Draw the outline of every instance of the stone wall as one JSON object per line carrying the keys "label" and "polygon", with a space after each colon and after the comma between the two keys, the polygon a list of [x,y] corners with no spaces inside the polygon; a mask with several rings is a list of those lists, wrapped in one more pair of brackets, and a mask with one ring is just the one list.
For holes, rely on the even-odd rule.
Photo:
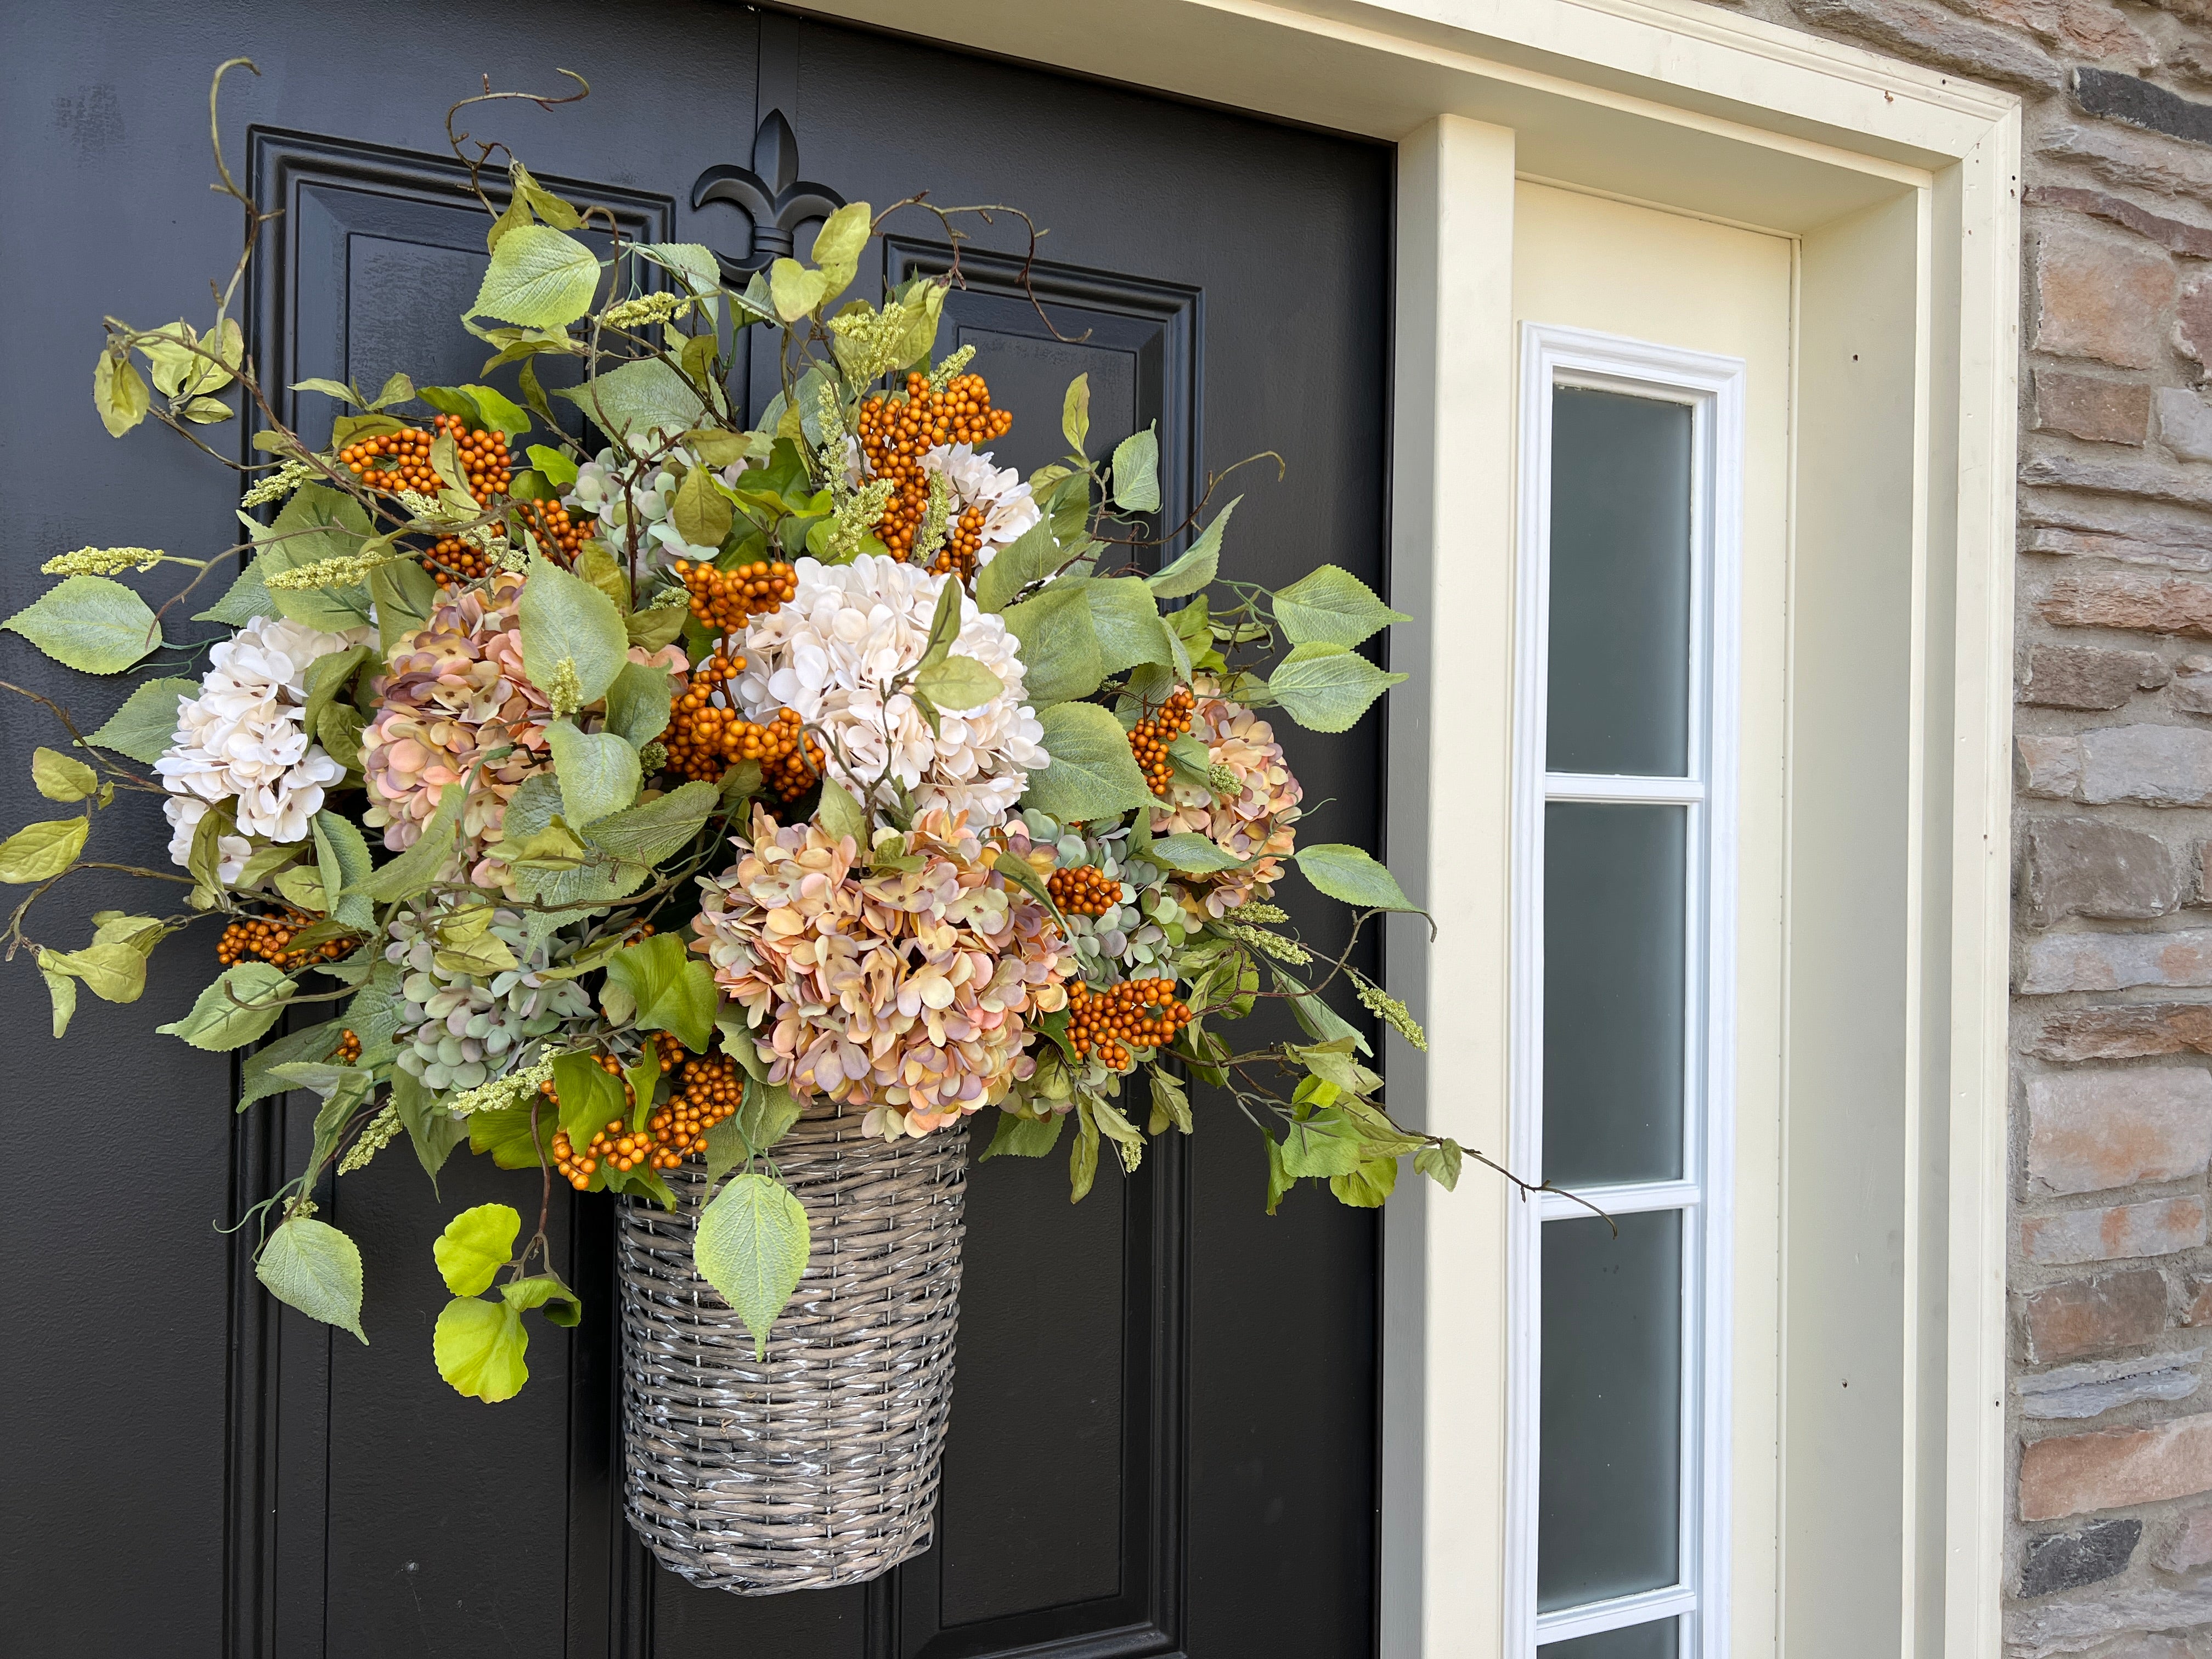
{"label": "stone wall", "polygon": [[2167,0],[2163,8],[2080,0],[1745,0],[1755,15],[2021,93],[2025,101],[2024,240],[2017,647],[2010,1422],[2017,1449],[2008,1486],[2006,1638],[2014,1656],[2212,1656],[2212,1252],[2207,1243],[2207,1170],[2212,1151],[2212,0]]}

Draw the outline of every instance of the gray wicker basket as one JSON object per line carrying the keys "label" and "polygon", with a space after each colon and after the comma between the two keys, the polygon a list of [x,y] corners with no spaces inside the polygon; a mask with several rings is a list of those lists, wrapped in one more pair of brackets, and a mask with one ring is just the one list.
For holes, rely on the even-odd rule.
{"label": "gray wicker basket", "polygon": [[861,1109],[816,1107],[773,1150],[781,1177],[805,1206],[812,1230],[811,1255],[795,1296],[775,1326],[763,1361],[739,1319],[694,1267],[691,1242],[706,1184],[696,1163],[669,1172],[676,1210],[629,1200],[618,1219],[627,1511],[631,1525],[666,1568],[698,1585],[755,1595],[837,1586],[872,1579],[929,1547],[954,1368],[968,1137],[955,1131],[890,1144],[861,1134]]}

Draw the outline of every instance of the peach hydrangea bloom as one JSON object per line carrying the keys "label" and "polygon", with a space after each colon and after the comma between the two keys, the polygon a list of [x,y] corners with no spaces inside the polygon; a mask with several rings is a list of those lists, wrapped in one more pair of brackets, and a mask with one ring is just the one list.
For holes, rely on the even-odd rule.
{"label": "peach hydrangea bloom", "polygon": [[1303,793],[1268,723],[1247,707],[1218,696],[1218,687],[1202,678],[1193,685],[1198,697],[1191,733],[1206,744],[1216,784],[1235,787],[1218,795],[1179,780],[1171,785],[1167,805],[1154,811],[1154,836],[1190,831],[1206,836],[1240,860],[1257,860],[1247,868],[1210,878],[1176,878],[1182,903],[1194,915],[1218,918],[1255,897],[1267,898],[1281,873],[1280,860],[1293,851]]}
{"label": "peach hydrangea bloom", "polygon": [[1012,1085],[1035,1071],[1027,1047],[1036,1018],[1066,1006],[1062,978],[1073,961],[1047,908],[993,872],[996,852],[943,810],[926,814],[913,832],[883,831],[866,864],[854,837],[834,838],[811,822],[781,828],[757,806],[750,837],[732,837],[740,860],[720,878],[701,879],[704,895],[691,948],[709,958],[720,987],[744,1008],[769,1077],[803,1099],[821,1096],[868,1108],[864,1128],[887,1139],[925,1134],[1002,1099]]}

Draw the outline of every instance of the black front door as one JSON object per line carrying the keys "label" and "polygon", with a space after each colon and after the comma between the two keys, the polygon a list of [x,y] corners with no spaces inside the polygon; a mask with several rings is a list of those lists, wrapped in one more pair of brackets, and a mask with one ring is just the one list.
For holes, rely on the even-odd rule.
{"label": "black front door", "polygon": [[[1000,1655],[1351,1656],[1372,1650],[1375,1607],[1377,1237],[1372,1217],[1304,1192],[1267,1219],[1259,1137],[1226,1099],[1201,1103],[1199,1134],[1070,1207],[1063,1161],[996,1160],[972,1173],[958,1376],[936,1547],[873,1586],[754,1600],[696,1589],[653,1567],[620,1520],[609,1198],[580,1199],[560,1221],[585,1327],[533,1340],[529,1387],[496,1407],[456,1397],[431,1366],[428,1328],[444,1298],[428,1244],[447,1216],[531,1183],[457,1157],[435,1194],[407,1158],[386,1157],[323,1199],[368,1258],[367,1348],[261,1297],[241,1243],[215,1232],[299,1160],[302,1123],[263,1108],[234,1121],[228,1066],[153,1034],[211,974],[211,941],[191,933],[163,946],[143,1003],[88,1006],[58,1048],[27,963],[9,964],[5,1020],[9,1164],[0,1385],[11,1407],[0,1516],[0,1646],[12,1652],[384,1659],[396,1654],[909,1659]],[[227,154],[276,220],[248,316],[265,385],[412,371],[471,380],[484,353],[456,325],[482,270],[484,223],[442,141],[444,112],[488,70],[501,88],[556,88],[556,65],[585,68],[592,94],[566,109],[478,105],[461,121],[644,237],[748,252],[750,222],[726,202],[690,203],[707,168],[751,162],[761,117],[781,109],[798,138],[800,173],[854,200],[1017,204],[1049,229],[1031,276],[1050,326],[1020,290],[1018,224],[979,231],[942,346],[965,341],[1015,425],[999,456],[1027,470],[1054,454],[1065,383],[1089,373],[1095,447],[1158,420],[1170,523],[1203,494],[1208,471],[1273,449],[1289,468],[1248,467],[1224,574],[1280,584],[1328,560],[1382,587],[1391,158],[1389,150],[773,13],[710,3],[309,6],[247,0],[216,9],[78,1],[9,8],[7,111],[0,518],[12,531],[0,605],[11,613],[44,587],[39,561],[88,544],[206,551],[228,541],[235,484],[151,427],[111,442],[85,395],[104,311],[149,325],[205,310],[205,281],[234,259],[236,216],[207,193],[205,78],[219,58],[251,54],[263,77],[233,76],[224,106]],[[1341,738],[1285,730],[1318,840],[1378,843],[1382,743],[1373,716]],[[121,695],[0,635],[0,677],[60,695],[95,723]],[[918,212],[885,248],[886,276],[942,267],[944,237]],[[33,704],[0,702],[9,755],[55,738]],[[21,773],[0,780],[8,825],[46,816]],[[148,823],[134,856],[159,865],[164,837]]]}

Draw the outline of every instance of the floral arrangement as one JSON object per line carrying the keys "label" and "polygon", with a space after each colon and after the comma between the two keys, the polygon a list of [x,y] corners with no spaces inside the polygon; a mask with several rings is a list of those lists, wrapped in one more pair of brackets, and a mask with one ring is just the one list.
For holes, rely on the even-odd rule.
{"label": "floral arrangement", "polygon": [[[608,239],[609,219],[507,167],[502,202],[481,187],[493,146],[457,143],[490,216],[489,264],[465,326],[488,346],[487,384],[301,384],[336,403],[332,437],[315,445],[278,416],[228,311],[265,218],[216,163],[247,219],[245,252],[204,330],[112,319],[94,374],[100,416],[116,437],[151,418],[222,460],[200,431],[244,420],[252,426],[238,545],[204,560],[143,548],[88,548],[50,559],[59,582],[3,625],[87,675],[137,678],[111,717],[87,732],[42,696],[58,726],[31,760],[36,787],[66,814],[0,843],[0,880],[27,889],[4,936],[10,958],[27,955],[51,994],[56,1036],[82,994],[127,1002],[170,934],[212,927],[216,971],[188,1013],[162,1028],[187,1045],[243,1055],[241,1109],[292,1090],[322,1101],[306,1164],[250,1216],[271,1293],[366,1340],[354,1243],[318,1213],[316,1197],[404,1138],[432,1176],[462,1147],[539,1177],[539,1227],[518,1250],[521,1212],[482,1205],[456,1218],[433,1247],[454,1299],[436,1323],[441,1374],[465,1394],[499,1401],[523,1385],[529,1310],[567,1324],[582,1310],[551,1269],[544,1217],[556,1179],[671,1203],[665,1173],[690,1164],[714,1188],[696,1237],[699,1267],[764,1343],[808,1256],[804,1209],[777,1178],[776,1147],[802,1112],[849,1111],[888,1142],[996,1117],[988,1156],[1042,1157],[1067,1141],[1073,1194],[1090,1190],[1104,1146],[1133,1170],[1151,1140],[1195,1125],[1190,1085],[1255,1126],[1269,1212],[1302,1181],[1356,1206],[1380,1204],[1403,1159],[1452,1186],[1462,1153],[1450,1140],[1405,1132],[1381,1105],[1367,1040],[1322,994],[1342,986],[1385,1025],[1420,1043],[1404,1008],[1302,937],[1274,899],[1293,868],[1358,922],[1413,908],[1365,852],[1300,841],[1302,792],[1276,731],[1347,730],[1394,681],[1357,647],[1399,617],[1345,571],[1324,563],[1274,592],[1219,577],[1234,500],[1168,529],[1189,546],[1158,568],[1145,527],[1162,505],[1152,430],[1096,454],[1085,387],[1071,385],[1060,413],[1066,456],[1024,478],[993,457],[1015,414],[998,409],[964,349],[935,355],[950,271],[873,297],[848,296],[883,215],[854,203],[829,217],[805,261],[779,259],[739,287],[710,252]],[[135,872],[180,899],[164,913],[101,912],[73,943],[35,929],[36,904],[102,857],[103,816],[149,798],[166,813],[172,867]],[[733,338],[750,330],[782,363],[782,391],[749,423],[726,387]],[[1264,999],[1285,1003],[1302,1040],[1239,1049],[1234,1024]],[[180,566],[183,589],[157,605],[118,578]]]}

